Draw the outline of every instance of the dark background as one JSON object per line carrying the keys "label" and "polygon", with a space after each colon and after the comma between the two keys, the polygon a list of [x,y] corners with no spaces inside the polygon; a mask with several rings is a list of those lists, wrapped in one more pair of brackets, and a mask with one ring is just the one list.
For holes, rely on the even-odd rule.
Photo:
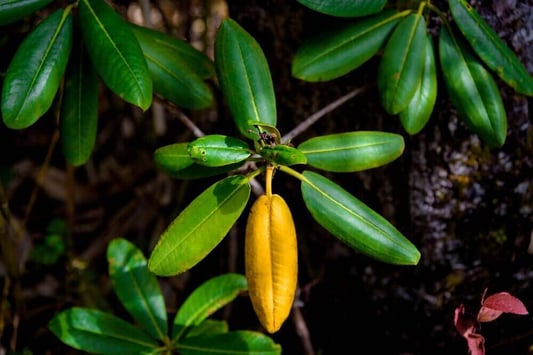
{"label": "dark background", "polygon": [[[211,56],[216,25],[224,16],[231,16],[259,42],[269,62],[277,98],[279,129],[283,135],[309,116],[354,89],[370,85],[367,90],[331,112],[294,140],[295,145],[312,136],[356,130],[379,130],[403,134],[406,144],[404,155],[386,166],[358,173],[326,175],[387,218],[420,249],[422,256],[418,266],[396,266],[377,262],[348,248],[313,221],[302,200],[298,180],[280,173],[274,180],[274,191],[284,197],[294,214],[299,244],[299,280],[298,309],[273,338],[282,345],[284,354],[305,354],[304,341],[311,342],[314,354],[467,354],[466,343],[454,329],[454,309],[463,303],[472,315],[478,311],[483,293],[509,292],[523,301],[529,311],[533,309],[533,251],[529,248],[533,226],[533,130],[530,109],[531,99],[518,95],[498,80],[508,116],[508,137],[501,149],[490,149],[465,127],[450,104],[439,76],[439,96],[432,118],[422,132],[412,137],[404,133],[398,118],[387,115],[380,106],[375,82],[378,56],[343,78],[324,83],[307,83],[290,77],[291,58],[304,39],[328,27],[334,19],[312,12],[294,1],[152,1],[156,14],[152,26],[186,39]],[[51,112],[27,129],[15,132],[0,125],[0,158],[7,204],[15,221],[25,226],[23,236],[16,241],[21,272],[19,283],[6,284],[2,266],[3,302],[0,352],[29,351],[35,354],[77,353],[59,342],[45,326],[56,312],[74,305],[99,308],[129,319],[111,290],[105,255],[108,242],[115,237],[128,238],[148,255],[165,227],[196,195],[219,178],[209,178],[196,181],[177,181],[156,168],[152,159],[153,150],[167,144],[192,140],[194,136],[177,118],[176,109],[160,101],[145,113],[125,103],[101,86],[99,130],[95,151],[88,164],[74,169],[71,181],[58,144],[53,138],[57,129]],[[185,274],[160,280],[171,314],[194,288],[211,277],[227,272],[242,272],[245,212],[228,236],[207,258]],[[531,1],[477,1],[475,7],[533,73],[533,5]],[[483,324],[480,333],[485,337],[488,355],[533,354],[533,321],[531,316],[503,315],[494,322]],[[67,219],[72,227],[68,255],[52,265],[44,266],[27,259],[33,246],[42,242],[48,223],[55,218]],[[234,134],[233,121],[214,85],[217,102],[212,108],[194,112],[183,110],[204,133]],[[227,319],[231,328],[261,330],[247,297],[241,297],[215,316]],[[5,28],[0,68],[3,75],[14,49],[36,20],[47,14],[46,9],[22,22]],[[113,1],[114,8],[133,22],[139,18],[141,2]],[[308,338],[297,331],[296,325],[308,330]],[[447,9],[445,3],[434,1],[434,5]]]}

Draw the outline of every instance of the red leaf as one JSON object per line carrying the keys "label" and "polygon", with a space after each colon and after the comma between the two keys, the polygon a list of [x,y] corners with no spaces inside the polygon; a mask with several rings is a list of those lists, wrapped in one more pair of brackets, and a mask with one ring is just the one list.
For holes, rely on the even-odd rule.
{"label": "red leaf", "polygon": [[477,324],[475,320],[470,316],[465,314],[465,308],[463,304],[455,309],[454,324],[457,330],[463,337],[468,338],[468,336],[474,333],[474,330]]}
{"label": "red leaf", "polygon": [[517,298],[506,292],[499,292],[501,293],[494,294],[488,297],[482,302],[482,306],[493,310],[502,312],[507,313],[511,313],[521,315],[527,315],[528,312],[524,304]]}
{"label": "red leaf", "polygon": [[457,330],[465,339],[467,343],[470,355],[485,355],[484,338],[482,335],[475,333],[475,329],[477,325],[476,320],[471,316],[465,313],[465,308],[463,304],[455,309],[454,319],[454,323]]}
{"label": "red leaf", "polygon": [[485,355],[484,337],[482,335],[478,334],[470,334],[466,339],[468,344],[469,352],[472,355]]}
{"label": "red leaf", "polygon": [[488,322],[492,321],[496,319],[503,313],[502,311],[494,310],[494,309],[483,306],[482,306],[479,311],[477,316],[477,320],[480,322]]}

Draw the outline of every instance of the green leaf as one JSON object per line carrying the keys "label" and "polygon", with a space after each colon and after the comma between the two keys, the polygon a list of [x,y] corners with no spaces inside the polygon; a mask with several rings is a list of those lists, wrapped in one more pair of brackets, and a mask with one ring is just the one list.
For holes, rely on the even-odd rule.
{"label": "green leaf", "polygon": [[201,78],[191,71],[187,65],[178,57],[173,56],[173,53],[163,48],[159,48],[157,53],[151,52],[143,45],[143,49],[147,62],[151,77],[153,79],[154,91],[163,98],[175,104],[180,107],[197,110],[209,107],[213,104],[213,96],[210,88]]}
{"label": "green leaf", "polygon": [[203,321],[218,310],[232,301],[242,292],[248,289],[246,278],[242,275],[233,273],[228,273],[213,278],[205,282],[193,291],[181,306],[176,315],[174,322],[173,339],[180,335],[175,330],[181,330],[183,327],[196,326],[200,325]]}
{"label": "green leaf", "polygon": [[248,158],[252,154],[247,143],[239,139],[223,135],[214,134],[212,135],[207,135],[196,139],[187,145],[188,152],[193,161],[201,165],[209,167],[218,167],[240,162]]}
{"label": "green leaf", "polygon": [[247,203],[250,192],[249,179],[241,175],[234,175],[225,178],[212,185],[193,200],[164,231],[154,249],[149,259],[149,269],[157,275],[166,276],[176,275],[188,270],[208,255],[222,240],[239,217]]}
{"label": "green leaf", "polygon": [[171,175],[175,178],[185,180],[191,180],[209,177],[225,174],[235,170],[243,166],[244,161],[236,163],[222,166],[218,167],[208,167],[203,165],[197,164],[193,164],[183,169],[178,171],[174,171]]}
{"label": "green leaf", "polygon": [[338,185],[326,178],[316,173],[309,171],[304,171],[301,187],[303,198],[306,206],[316,221],[331,233],[349,246],[373,258],[387,263],[403,265],[416,265],[420,258],[420,253],[414,245],[383,217]]}
{"label": "green leaf", "polygon": [[493,147],[501,147],[505,142],[507,130],[507,117],[497,85],[492,76],[472,53],[468,47],[445,26],[440,28],[439,47],[440,61],[444,80],[452,103],[465,123],[486,142]]}
{"label": "green leaf", "polygon": [[241,134],[251,139],[256,139],[254,126],[249,122],[259,122],[275,126],[277,121],[275,96],[270,71],[264,54],[257,41],[233,20],[228,18],[224,20],[219,28],[215,41],[215,66],[222,91],[235,122]]}
{"label": "green leaf", "polygon": [[297,78],[312,82],[325,81],[334,79],[344,75],[359,67],[379,52],[385,43],[389,35],[398,23],[409,11],[400,12],[393,10],[386,10],[379,14],[353,22],[338,25],[333,28],[322,31],[317,35],[304,41],[295,53],[292,64],[292,75]]}
{"label": "green leaf", "polygon": [[424,69],[416,91],[414,95],[406,109],[400,112],[399,117],[402,124],[406,132],[412,135],[419,133],[428,122],[433,111],[437,95],[437,74],[435,58],[435,50],[433,44],[433,39],[431,34],[427,33],[426,36]]}
{"label": "green leaf", "polygon": [[297,148],[307,156],[307,163],[312,166],[326,171],[337,172],[352,172],[365,170],[375,168],[386,164],[398,158],[403,153],[404,147],[404,141],[402,136],[397,134],[377,131],[358,131],[314,137],[300,144]]}
{"label": "green leaf", "polygon": [[176,143],[164,146],[157,149],[154,153],[154,159],[158,167],[170,174],[172,174],[188,167],[194,164],[194,160],[190,156],[188,149],[188,143]]}
{"label": "green leaf", "polygon": [[78,12],[83,38],[89,54],[96,69],[107,86],[116,94],[127,102],[137,106],[144,110],[148,109],[152,101],[152,82],[142,50],[131,29],[127,22],[103,0],[80,0]]}
{"label": "green leaf", "polygon": [[476,53],[483,61],[491,69],[507,84],[521,94],[533,96],[533,77],[527,70],[510,48],[503,42],[497,34],[486,22],[475,9],[470,6],[465,0],[449,0],[449,4],[452,15],[459,29],[470,44]]}
{"label": "green leaf", "polygon": [[174,323],[173,327],[172,336],[175,343],[182,337],[193,337],[201,335],[211,335],[216,334],[227,333],[229,329],[227,322],[221,320],[207,319],[201,323],[197,326],[193,326],[189,327],[181,325]]}
{"label": "green leaf", "polygon": [[[197,326],[190,328],[187,333],[187,337],[191,337],[201,335],[205,335],[227,333],[229,329],[227,322],[222,320],[206,319],[201,323]],[[173,333],[173,339],[180,330],[180,326],[174,323],[175,330],[175,334]]]}
{"label": "green leaf", "polygon": [[136,37],[144,50],[144,46],[148,47],[156,53],[158,48],[173,53],[173,56],[177,57],[193,72],[202,79],[213,78],[216,74],[213,61],[205,54],[199,51],[186,41],[159,31],[140,26],[130,23]]}
{"label": "green leaf", "polygon": [[289,166],[299,164],[307,164],[307,158],[305,154],[297,148],[283,144],[277,144],[279,145],[270,146],[266,145],[261,149],[260,154],[269,162],[277,164],[285,165]]}
{"label": "green leaf", "polygon": [[39,24],[32,31],[22,42],[12,59],[7,70],[2,89],[1,108],[3,120],[7,127],[14,129],[21,129],[29,127],[48,111],[52,104],[66,68],[72,45],[72,16],[69,10],[58,9]]}
{"label": "green leaf", "polygon": [[0,0],[0,25],[6,25],[18,21],[26,16],[31,14],[50,3],[51,3],[51,0]]}
{"label": "green leaf", "polygon": [[140,354],[154,351],[158,346],[157,342],[149,337],[147,334],[123,320],[107,313],[96,310],[75,307],[58,313],[50,322],[48,326],[52,333],[60,339],[64,343],[76,349],[95,354]]}
{"label": "green leaf", "polygon": [[219,167],[209,167],[197,164],[194,161],[191,157],[188,150],[188,143],[176,143],[158,148],[154,153],[154,159],[157,166],[164,171],[175,178],[187,180],[214,176],[226,173],[240,167],[245,162],[240,162]]}
{"label": "green leaf", "polygon": [[390,114],[397,114],[407,107],[415,93],[422,75],[424,66],[424,56],[420,54],[424,52],[425,46],[426,26],[424,18],[421,14],[412,13],[403,19],[397,26],[392,33],[386,44],[378,69],[378,75],[377,82],[382,104],[385,110]]}
{"label": "green leaf", "polygon": [[202,76],[209,77],[214,75],[213,65],[203,53],[199,52],[187,43],[166,35],[158,31],[146,29],[139,26],[131,26],[146,58],[150,75],[153,81],[153,90],[162,97],[181,107],[192,109],[200,109],[210,107],[213,102],[213,96],[210,87],[203,81]]}
{"label": "green leaf", "polygon": [[122,238],[111,240],[107,250],[107,257],[109,265],[109,272],[113,285],[114,291],[126,309],[132,316],[153,338],[162,340],[168,337],[167,315],[164,301],[157,278],[148,270],[146,258],[132,243]]}
{"label": "green leaf", "polygon": [[327,1],[321,0],[296,0],[301,4],[317,12],[338,17],[356,17],[368,15],[376,13],[383,9],[387,2],[386,0],[331,0]]}
{"label": "green leaf", "polygon": [[98,120],[98,76],[92,64],[80,39],[75,32],[75,37],[74,46],[71,57],[66,70],[62,101],[61,103],[60,126],[60,134],[62,151],[67,161],[74,166],[79,166],[87,162],[93,150],[96,140]]}
{"label": "green leaf", "polygon": [[257,332],[245,331],[232,331],[232,332],[220,334],[212,334],[185,338],[178,346],[178,350],[181,355],[210,355],[208,354],[218,355],[222,354],[229,355],[240,355],[244,354],[265,355],[277,355],[281,354],[281,349],[280,345],[275,343],[272,339],[267,336]]}

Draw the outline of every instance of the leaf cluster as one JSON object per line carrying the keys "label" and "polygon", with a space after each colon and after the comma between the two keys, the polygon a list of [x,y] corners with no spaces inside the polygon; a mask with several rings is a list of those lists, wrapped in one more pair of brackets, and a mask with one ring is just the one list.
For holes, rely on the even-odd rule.
{"label": "leaf cluster", "polygon": [[169,329],[165,303],[156,277],[148,270],[147,261],[141,251],[128,241],[118,237],[108,245],[107,254],[109,273],[115,293],[123,306],[133,319],[133,323],[109,313],[94,309],[75,307],[59,312],[49,323],[49,329],[64,343],[76,349],[96,354],[170,354],[178,352],[183,355],[206,354],[281,354],[281,348],[268,337],[260,333],[242,330],[230,331],[225,321],[208,318],[248,289],[244,275],[232,273],[223,274],[206,281],[193,291],[184,301],[176,313]]}
{"label": "leaf cluster", "polygon": [[[402,265],[416,264],[421,255],[414,245],[383,217],[334,182],[314,171],[305,170],[301,173],[294,169],[306,165],[319,170],[335,172],[354,172],[378,167],[393,161],[402,154],[404,147],[403,137],[393,133],[369,131],[347,132],[314,137],[296,146],[283,140],[276,126],[276,102],[270,73],[263,51],[254,38],[232,19],[224,19],[215,40],[215,65],[221,88],[239,133],[250,141],[221,135],[207,135],[190,142],[181,142],[160,147],[154,154],[154,159],[161,169],[179,179],[195,179],[222,174],[231,174],[213,184],[193,200],[176,218],[162,234],[149,259],[149,268],[158,275],[169,276],[184,272],[204,258],[218,245],[244,211],[250,198],[250,181],[270,168],[298,179],[301,183],[301,192],[305,205],[317,222],[335,236],[354,249],[384,262]],[[266,190],[270,189],[268,178]],[[250,169],[246,163],[252,163]]]}
{"label": "leaf cluster", "polygon": [[[98,87],[100,80],[114,93],[127,102],[144,110],[151,106],[154,94],[184,108],[197,109],[209,107],[213,102],[212,90],[206,81],[215,75],[212,63],[206,55],[192,47],[189,43],[166,34],[130,23],[103,0],[79,0],[68,6],[54,10],[32,29],[19,45],[9,63],[3,83],[0,106],[3,122],[8,128],[20,130],[31,126],[45,114],[56,103],[62,150],[67,161],[76,166],[84,164],[89,158],[94,148],[98,123]],[[22,18],[47,5],[50,1],[29,0],[25,1],[5,1],[0,4],[0,25],[6,25]]]}
{"label": "leaf cluster", "polygon": [[[297,49],[292,64],[292,73],[294,77],[310,82],[329,81],[355,70],[375,55],[380,57],[377,73],[377,84],[382,106],[387,113],[398,116],[405,131],[412,135],[419,133],[427,124],[435,106],[439,87],[438,80],[442,78],[449,98],[465,124],[491,147],[501,147],[505,142],[507,131],[507,117],[496,79],[500,80],[521,95],[533,96],[533,77],[506,44],[466,0],[448,0],[448,9],[440,9],[430,1],[409,2],[365,1],[331,1],[297,0],[304,6],[326,15],[352,19],[309,38]],[[434,37],[429,29],[430,25],[436,28]],[[401,3],[401,9],[396,6]]]}
{"label": "leaf cluster", "polygon": [[455,310],[454,319],[454,324],[456,329],[466,340],[470,354],[475,355],[485,355],[485,339],[479,332],[480,324],[493,321],[500,317],[503,313],[518,315],[528,315],[529,313],[522,301],[514,296],[507,292],[501,292],[485,297],[486,289],[481,300],[481,306],[478,311],[476,318],[467,313],[464,304],[459,305]]}

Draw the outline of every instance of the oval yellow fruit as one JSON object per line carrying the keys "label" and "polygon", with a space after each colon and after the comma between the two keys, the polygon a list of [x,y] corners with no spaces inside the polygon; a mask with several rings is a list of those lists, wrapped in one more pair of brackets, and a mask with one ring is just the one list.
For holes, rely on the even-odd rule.
{"label": "oval yellow fruit", "polygon": [[255,312],[261,324],[270,334],[278,331],[290,313],[293,304],[297,283],[297,271],[298,267],[297,254],[297,241],[295,228],[290,209],[282,197],[276,194],[267,194],[259,197],[254,203],[251,209],[246,226],[245,249],[245,272],[248,283],[249,295]]}

